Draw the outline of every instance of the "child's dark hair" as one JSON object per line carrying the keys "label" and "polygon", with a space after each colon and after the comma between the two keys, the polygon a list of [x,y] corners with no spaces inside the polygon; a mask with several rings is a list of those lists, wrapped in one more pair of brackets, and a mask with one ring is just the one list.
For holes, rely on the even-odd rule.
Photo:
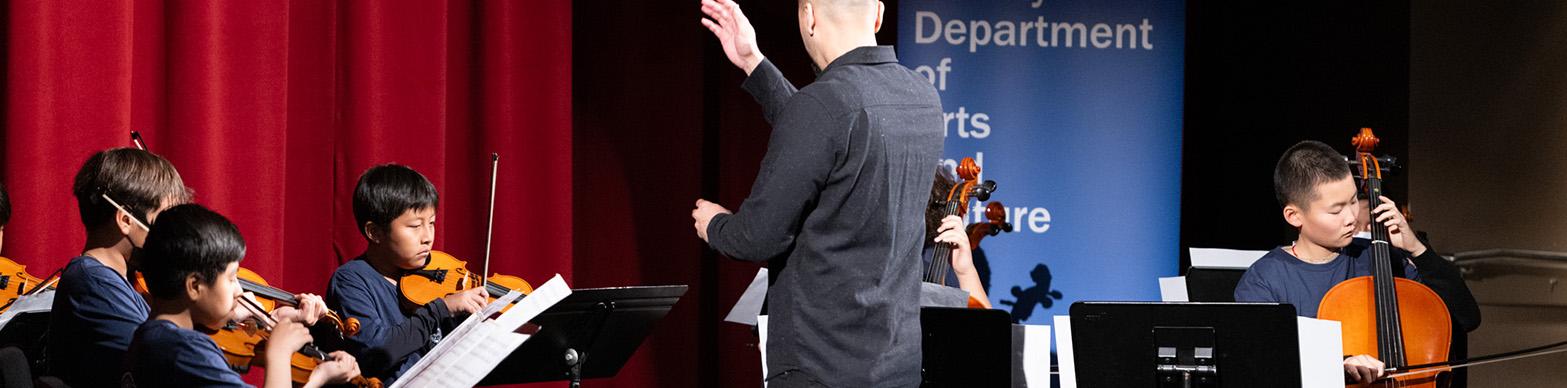
{"label": "child's dark hair", "polygon": [[1308,207],[1310,202],[1317,197],[1316,186],[1322,184],[1348,178],[1351,173],[1347,162],[1342,155],[1329,146],[1319,141],[1302,141],[1288,149],[1278,161],[1274,175],[1274,186],[1277,199],[1281,207],[1293,204],[1302,208]]}
{"label": "child's dark hair", "polygon": [[11,208],[7,191],[3,183],[0,183],[0,227],[7,225],[11,216]]}
{"label": "child's dark hair", "polygon": [[937,231],[947,213],[947,196],[957,182],[950,172],[951,168],[938,164],[930,194],[930,198],[925,212],[926,234],[925,244],[931,244],[937,235]]}
{"label": "child's dark hair", "polygon": [[395,164],[385,164],[369,168],[361,176],[355,188],[353,199],[353,210],[361,235],[365,234],[364,225],[369,222],[382,227],[387,226],[391,221],[405,212],[411,210],[437,207],[439,198],[436,190],[431,182],[418,172],[406,166]]}
{"label": "child's dark hair", "polygon": [[201,284],[213,284],[229,265],[242,259],[246,249],[245,242],[236,227],[221,215],[197,204],[182,204],[163,211],[149,232],[142,250],[136,252],[139,269],[146,281],[148,290],[152,296],[164,299],[178,298],[184,291],[185,279],[193,274]]}
{"label": "child's dark hair", "polygon": [[159,208],[166,201],[176,204],[188,202],[191,194],[172,164],[160,156],[146,151],[133,148],[115,148],[96,153],[87,160],[75,176],[73,187],[83,225],[90,230],[96,226],[112,219],[117,211],[103,196],[107,195],[143,224],[149,221],[143,217]]}

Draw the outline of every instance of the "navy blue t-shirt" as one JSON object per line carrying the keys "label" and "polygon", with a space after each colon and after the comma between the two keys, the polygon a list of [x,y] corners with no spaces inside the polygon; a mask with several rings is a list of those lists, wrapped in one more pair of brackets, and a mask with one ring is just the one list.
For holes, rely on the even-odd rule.
{"label": "navy blue t-shirt", "polygon": [[340,266],[330,279],[325,300],[329,308],[342,314],[344,318],[357,318],[361,324],[359,333],[345,340],[343,349],[356,357],[365,376],[381,378],[388,385],[415,363],[441,338],[443,322],[451,317],[443,301],[438,299],[406,316],[401,309],[401,295],[397,287],[378,272],[362,256]]}
{"label": "navy blue t-shirt", "polygon": [[[1273,249],[1251,265],[1242,277],[1234,292],[1236,302],[1267,302],[1286,303],[1294,305],[1299,316],[1315,318],[1322,298],[1331,288],[1341,282],[1352,278],[1371,275],[1371,264],[1370,251],[1353,243],[1344,249],[1330,262],[1319,264],[1307,263],[1287,253],[1288,247],[1280,247]],[[1408,262],[1408,252],[1393,248],[1393,259],[1404,264],[1403,278],[1419,281],[1415,267]]]}
{"label": "navy blue t-shirt", "polygon": [[228,368],[226,361],[216,343],[208,336],[192,330],[183,329],[168,321],[157,319],[150,319],[136,330],[124,360],[123,387],[251,387],[243,382],[239,374]]}
{"label": "navy blue t-shirt", "polygon": [[149,317],[149,308],[146,302],[118,272],[89,256],[80,256],[72,259],[61,273],[52,307],[46,355],[49,363],[49,373],[76,387],[95,387],[118,386],[121,376],[120,369],[116,367],[129,346],[136,329]]}

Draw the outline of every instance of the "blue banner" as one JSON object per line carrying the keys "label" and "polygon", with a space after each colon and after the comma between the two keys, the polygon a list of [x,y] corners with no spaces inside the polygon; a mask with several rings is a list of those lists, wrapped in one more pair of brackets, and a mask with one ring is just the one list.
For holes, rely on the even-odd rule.
{"label": "blue banner", "polygon": [[[1027,0],[914,0],[899,2],[899,56],[902,63],[930,79],[940,93],[946,116],[945,163],[952,167],[965,156],[975,158],[983,170],[981,180],[995,180],[999,186],[990,200],[1002,202],[1016,231],[985,239],[981,245],[988,270],[991,302],[1026,324],[1049,324],[1051,315],[1067,315],[1070,303],[1081,300],[1159,300],[1157,278],[1178,273],[1185,3],[1181,1],[1137,0],[1087,1]],[[984,221],[984,203],[975,203],[968,216],[968,223]]]}

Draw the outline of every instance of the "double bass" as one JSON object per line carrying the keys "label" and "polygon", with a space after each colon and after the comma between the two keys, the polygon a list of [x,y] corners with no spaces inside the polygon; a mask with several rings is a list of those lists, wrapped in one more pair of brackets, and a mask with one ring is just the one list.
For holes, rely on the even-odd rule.
{"label": "double bass", "polygon": [[[1318,309],[1318,319],[1341,321],[1343,334],[1343,351],[1349,355],[1367,354],[1381,360],[1387,368],[1396,370],[1412,365],[1444,362],[1448,358],[1451,335],[1451,319],[1445,303],[1433,290],[1415,281],[1394,276],[1394,269],[1404,267],[1392,260],[1390,238],[1387,226],[1372,217],[1371,238],[1372,275],[1349,279],[1331,288],[1324,296]],[[1394,160],[1390,157],[1375,158],[1371,153],[1379,141],[1370,128],[1364,128],[1351,140],[1358,150],[1351,164],[1361,179],[1372,210],[1382,203],[1382,173],[1393,169]],[[1379,380],[1372,386],[1391,387],[1440,387],[1446,385],[1447,369],[1435,369],[1426,372]]]}

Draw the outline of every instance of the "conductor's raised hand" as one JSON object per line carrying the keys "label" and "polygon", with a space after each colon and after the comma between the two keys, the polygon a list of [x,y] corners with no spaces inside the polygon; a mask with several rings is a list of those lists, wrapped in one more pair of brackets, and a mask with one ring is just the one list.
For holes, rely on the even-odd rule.
{"label": "conductor's raised hand", "polygon": [[748,19],[741,10],[739,4],[732,0],[701,0],[701,9],[706,16],[700,22],[718,38],[727,58],[748,75],[761,63],[764,57],[757,47],[755,31]]}

